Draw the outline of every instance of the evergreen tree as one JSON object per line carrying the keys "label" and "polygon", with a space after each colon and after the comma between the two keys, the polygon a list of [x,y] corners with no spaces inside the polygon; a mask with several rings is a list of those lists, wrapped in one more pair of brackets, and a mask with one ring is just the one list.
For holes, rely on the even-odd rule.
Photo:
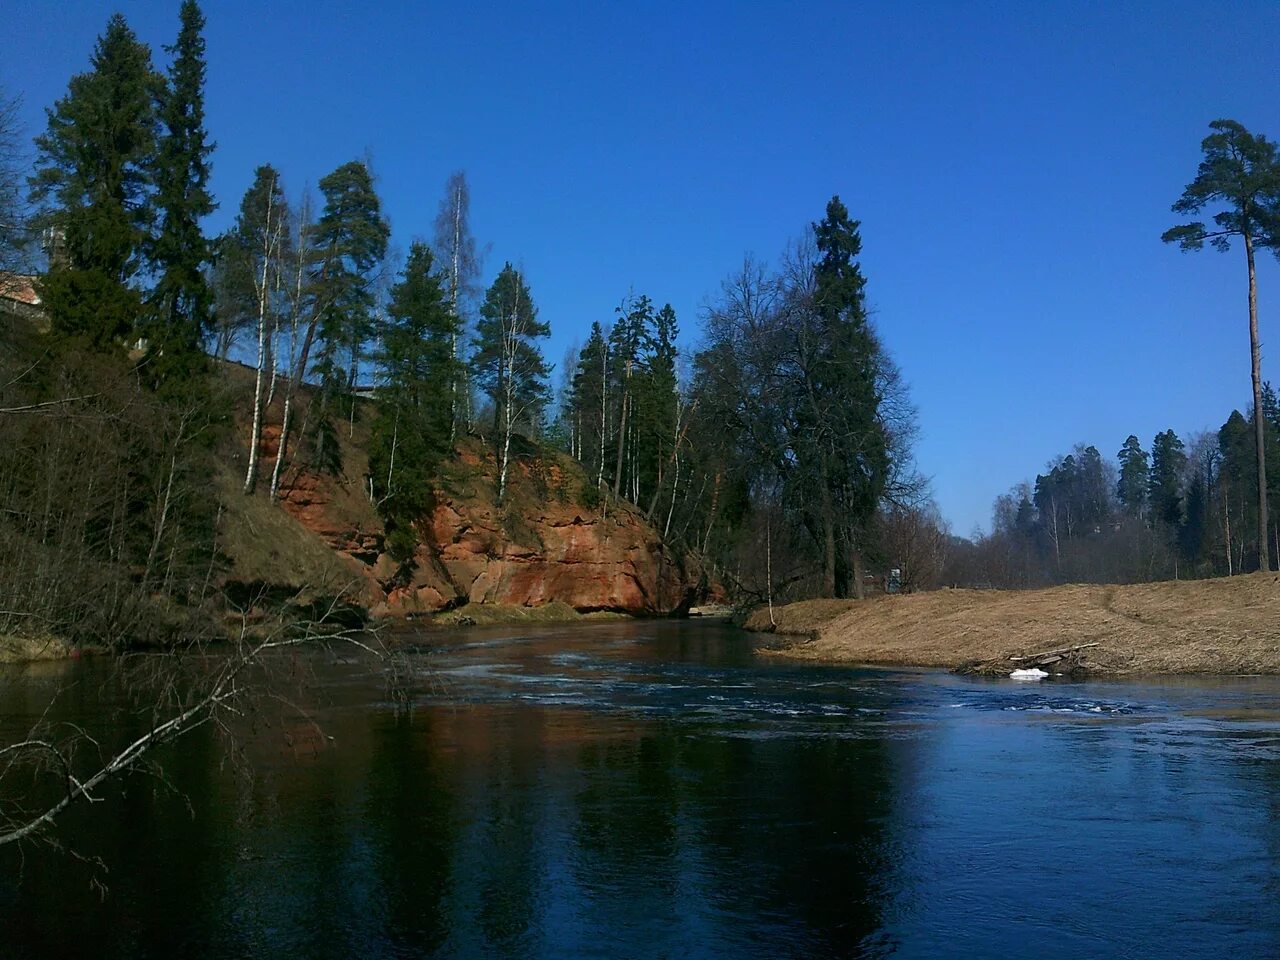
{"label": "evergreen tree", "polygon": [[1110,521],[1112,514],[1112,503],[1105,475],[1105,469],[1101,455],[1095,446],[1090,445],[1078,450],[1077,487],[1076,497],[1080,522],[1088,527],[1090,532],[1100,532],[1101,525]]}
{"label": "evergreen tree", "polygon": [[1145,516],[1149,481],[1149,467],[1147,453],[1142,449],[1139,439],[1134,435],[1129,435],[1118,454],[1120,473],[1117,488],[1117,496],[1126,513],[1134,517],[1141,517]]}
{"label": "evergreen tree", "polygon": [[1256,463],[1253,431],[1248,421],[1238,410],[1234,410],[1218,432],[1218,448],[1221,460],[1220,483],[1224,514],[1224,535],[1230,573],[1242,572],[1248,568],[1245,558],[1248,552],[1256,558],[1258,552],[1251,531],[1256,531]]}
{"label": "evergreen tree", "polygon": [[429,509],[433,468],[450,448],[453,393],[457,363],[453,352],[459,325],[448,289],[449,273],[436,273],[433,252],[422,242],[413,243],[399,281],[392,287],[387,320],[381,328],[381,347],[376,359],[383,375],[369,455],[369,477],[375,502],[387,525],[389,552],[402,561],[411,556],[417,541],[413,526]]}
{"label": "evergreen tree", "polygon": [[576,456],[588,467],[588,473],[595,476],[598,485],[603,482],[608,438],[608,409],[609,349],[602,325],[594,321],[588,339],[579,354],[573,377],[569,416],[577,450]]}
{"label": "evergreen tree", "polygon": [[519,427],[535,433],[540,423],[542,411],[549,398],[549,372],[536,341],[550,335],[550,327],[537,319],[537,310],[521,274],[508,262],[487,291],[476,328],[471,365],[474,380],[492,401],[494,409],[494,426],[498,444],[498,499],[504,499],[512,436]]}
{"label": "evergreen tree", "polygon": [[142,298],[134,283],[147,265],[145,257],[153,210],[153,174],[157,137],[154,102],[163,81],[152,68],[149,49],[137,39],[121,15],[112,16],[92,55],[90,71],[71,78],[67,94],[48,111],[48,130],[36,140],[37,158],[31,197],[41,209],[41,222],[56,238],[48,273],[41,284],[42,296],[55,333],[64,338],[85,341],[101,348],[117,347],[127,338],[140,317]]}
{"label": "evergreen tree", "polygon": [[312,293],[318,307],[320,343],[315,368],[327,393],[353,386],[361,348],[372,332],[375,299],[375,273],[385,256],[390,229],[381,212],[381,205],[369,170],[364,162],[350,161],[320,180],[319,187],[324,199],[323,212],[315,227],[313,241]]}
{"label": "evergreen tree", "polygon": [[616,309],[617,318],[609,335],[609,352],[612,359],[610,393],[617,400],[613,420],[617,428],[614,440],[614,473],[613,492],[615,497],[623,496],[623,482],[628,456],[628,442],[635,429],[633,414],[635,398],[632,388],[632,381],[636,374],[641,350],[653,320],[652,302],[646,295],[630,297]]}
{"label": "evergreen tree", "polygon": [[354,416],[354,391],[362,348],[372,334],[376,300],[375,273],[385,256],[390,229],[384,218],[368,167],[361,161],[348,162],[320,180],[319,187],[324,200],[323,211],[308,241],[311,259],[309,292],[313,317],[302,346],[303,360],[309,355],[312,337],[319,333],[314,370],[321,382],[319,413],[311,418],[313,455],[319,467],[335,472],[340,466],[331,409],[336,398],[345,393]]}
{"label": "evergreen tree", "polygon": [[[814,272],[814,306],[817,316],[817,339],[808,382],[810,420],[818,494],[823,529],[825,578],[830,593],[862,595],[863,540],[886,486],[890,461],[888,439],[880,414],[877,384],[879,348],[868,322],[864,299],[865,281],[856,258],[862,249],[859,228],[837,195],[827,205],[825,219],[813,225],[819,259]],[[845,548],[836,553],[837,539]]]}
{"label": "evergreen tree", "polygon": [[211,323],[211,295],[203,270],[210,257],[209,245],[202,233],[200,221],[217,207],[208,189],[212,149],[204,125],[205,42],[201,34],[205,21],[195,0],[184,0],[180,11],[181,26],[176,44],[165,49],[173,55],[168,84],[163,90],[158,111],[163,130],[155,166],[156,200],[159,216],[159,231],[154,240],[152,258],[159,276],[150,297],[150,319],[144,331],[150,344],[148,364],[153,381],[182,375],[203,361],[201,342]]}
{"label": "evergreen tree", "polygon": [[1186,463],[1185,445],[1172,429],[1156,435],[1153,442],[1148,491],[1148,497],[1152,514],[1157,521],[1176,529],[1184,520],[1184,502],[1183,479]]}
{"label": "evergreen tree", "polygon": [[1214,217],[1214,229],[1199,220],[1175,226],[1162,235],[1164,242],[1178,242],[1183,251],[1200,250],[1207,239],[1219,251],[1228,251],[1232,236],[1242,239],[1248,271],[1248,294],[1257,495],[1258,567],[1269,570],[1267,550],[1268,520],[1265,438],[1262,404],[1261,354],[1258,331],[1255,263],[1255,246],[1269,247],[1280,257],[1280,165],[1275,144],[1260,135],[1253,135],[1237,121],[1222,119],[1210,122],[1211,134],[1202,140],[1203,157],[1195,179],[1172,206],[1174,213],[1195,214],[1212,204],[1222,208]]}
{"label": "evergreen tree", "polygon": [[667,465],[675,466],[675,449],[679,427],[681,398],[679,394],[676,369],[678,325],[674,309],[667,303],[653,316],[651,329],[645,332],[640,379],[636,386],[636,470],[639,475],[636,480],[637,495],[641,489],[650,491],[646,515],[652,517],[667,480]]}

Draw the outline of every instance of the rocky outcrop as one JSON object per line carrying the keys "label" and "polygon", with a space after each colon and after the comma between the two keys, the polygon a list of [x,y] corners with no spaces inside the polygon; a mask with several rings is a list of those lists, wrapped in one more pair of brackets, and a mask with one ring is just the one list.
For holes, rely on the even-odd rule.
{"label": "rocky outcrop", "polygon": [[557,599],[580,611],[612,610],[659,615],[684,610],[694,601],[698,586],[686,563],[667,549],[644,519],[630,509],[615,509],[610,513],[588,512],[576,504],[548,502],[536,515],[522,517],[520,538],[505,537],[501,520],[488,505],[446,499],[438,503],[431,520],[429,542],[452,583],[468,602],[537,606]]}
{"label": "rocky outcrop", "polygon": [[385,552],[382,526],[352,482],[313,473],[292,475],[282,491],[282,505],[299,522],[336,551],[352,559],[362,581],[356,589],[375,615],[400,616],[435,612],[470,603],[539,606],[559,600],[578,611],[616,611],[639,615],[682,613],[706,594],[703,573],[694,563],[670,550],[638,511],[625,503],[587,509],[568,493],[581,490],[582,479],[574,464],[557,460],[540,466],[537,497],[530,494],[529,468],[524,469],[526,488],[501,507],[493,501],[483,459],[473,451],[462,451],[457,470],[472,472],[460,481],[458,472],[437,491],[434,510],[418,524],[420,544],[410,563],[399,563]]}

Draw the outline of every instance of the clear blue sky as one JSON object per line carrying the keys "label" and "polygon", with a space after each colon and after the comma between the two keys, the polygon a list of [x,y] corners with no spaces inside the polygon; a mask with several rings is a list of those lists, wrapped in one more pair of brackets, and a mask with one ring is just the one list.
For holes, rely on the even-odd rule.
{"label": "clear blue sky", "polygon": [[[487,245],[486,283],[507,258],[523,266],[554,338],[547,355],[555,361],[631,289],[676,306],[688,346],[697,341],[700,307],[748,250],[771,258],[838,192],[862,224],[864,272],[880,332],[906,375],[920,413],[919,463],[958,534],[988,523],[992,498],[1080,440],[1112,456],[1131,431],[1148,444],[1156,431],[1214,429],[1249,391],[1243,252],[1184,255],[1158,240],[1174,219],[1168,208],[1194,174],[1207,122],[1223,115],[1280,138],[1280,4],[1274,3],[627,3],[566,4],[234,2],[208,0],[208,124],[217,143],[213,183],[222,207],[208,226],[216,232],[230,219],[257,163],[272,162],[297,189],[353,157],[371,156],[398,248],[429,232],[447,174],[463,167],[472,183],[474,233]],[[112,5],[35,0],[0,44],[0,83],[23,96],[32,134],[72,73],[82,70]],[[1280,315],[1280,269],[1270,260],[1259,269],[1264,371],[1280,383]],[[118,5],[158,57],[177,31],[177,0]]]}

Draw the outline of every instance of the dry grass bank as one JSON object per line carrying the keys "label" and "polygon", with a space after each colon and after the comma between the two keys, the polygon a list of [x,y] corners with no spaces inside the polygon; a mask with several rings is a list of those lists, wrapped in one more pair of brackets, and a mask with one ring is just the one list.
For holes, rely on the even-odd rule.
{"label": "dry grass bank", "polygon": [[65,659],[72,656],[73,648],[66,643],[51,636],[23,636],[7,634],[0,634],[0,664],[24,663]]}
{"label": "dry grass bank", "polygon": [[[921,594],[879,597],[865,601],[808,601],[775,608],[776,634],[802,638],[778,651],[783,656],[816,661],[955,668],[967,662],[1017,656],[1089,643],[1098,644],[1083,652],[1085,669],[1098,674],[1239,674],[1280,673],[1280,579],[1274,574],[1256,574],[1225,579],[1118,586],[1073,585],[1034,591],[946,590]],[[748,629],[771,630],[768,609],[759,609],[747,620]]]}

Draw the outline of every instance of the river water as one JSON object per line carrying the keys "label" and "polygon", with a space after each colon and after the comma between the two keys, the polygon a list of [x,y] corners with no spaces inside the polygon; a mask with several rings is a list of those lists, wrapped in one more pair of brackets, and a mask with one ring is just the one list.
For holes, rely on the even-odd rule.
{"label": "river water", "polygon": [[[163,772],[190,804],[146,779],[68,818],[59,836],[81,857],[101,857],[105,874],[68,854],[36,849],[0,860],[0,957],[11,958],[798,957],[1280,957],[1280,685],[1273,679],[1024,685],[962,679],[938,672],[798,666],[752,652],[750,636],[714,622],[638,622],[432,634],[430,651],[410,657],[416,680],[409,708],[398,707],[377,664],[316,653],[308,691],[317,726],[298,718],[254,723],[242,764],[229,763],[217,738],[198,732],[167,753]],[[111,695],[101,663],[5,673],[0,728],[4,743],[27,728],[49,691],[63,687],[57,714],[92,727]]]}

